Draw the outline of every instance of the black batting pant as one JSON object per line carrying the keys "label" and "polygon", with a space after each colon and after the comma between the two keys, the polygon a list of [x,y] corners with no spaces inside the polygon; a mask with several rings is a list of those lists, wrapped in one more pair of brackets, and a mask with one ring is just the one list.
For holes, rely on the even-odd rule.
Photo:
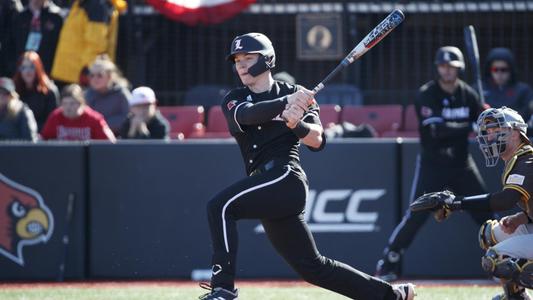
{"label": "black batting pant", "polygon": [[214,252],[212,261],[213,267],[212,286],[232,289],[234,284],[237,250],[237,238],[236,221],[242,219],[260,219],[264,227],[266,234],[277,251],[302,278],[311,283],[354,299],[396,299],[389,284],[359,271],[347,265],[322,256],[317,249],[313,237],[304,220],[303,215],[307,193],[307,181],[303,172],[296,166],[280,166],[266,172],[243,179],[224,190],[213,198],[208,205],[208,215]]}
{"label": "black batting pant", "polygon": [[[411,193],[411,202],[419,196],[425,193],[441,191],[447,189],[458,195],[462,195],[466,196],[486,193],[485,183],[481,177],[473,159],[470,156],[466,167],[445,167],[421,161],[420,156],[417,159],[417,165],[413,185],[416,186],[414,193]],[[419,230],[427,220],[432,213],[427,211],[421,211],[414,213],[407,209],[403,219],[393,232],[389,240],[389,245],[387,249],[397,252],[401,252],[408,248]],[[486,212],[475,212],[469,211],[471,216],[480,227],[487,219],[492,219],[493,214]]]}

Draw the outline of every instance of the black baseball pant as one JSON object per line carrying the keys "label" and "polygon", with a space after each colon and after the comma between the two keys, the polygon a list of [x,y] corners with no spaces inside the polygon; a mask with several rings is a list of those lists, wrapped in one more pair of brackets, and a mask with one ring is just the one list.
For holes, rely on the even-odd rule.
{"label": "black baseball pant", "polygon": [[284,165],[275,167],[269,171],[245,178],[227,188],[214,197],[208,204],[208,216],[214,253],[212,262],[213,266],[213,272],[211,283],[212,287],[222,287],[230,290],[234,288],[234,283],[238,245],[236,225],[236,221],[242,219],[260,219],[266,234],[277,251],[300,276],[308,282],[354,299],[396,299],[391,286],[387,283],[357,270],[347,265],[320,255],[313,238],[304,220],[303,214],[308,188],[307,180],[304,172],[297,166]]}
{"label": "black baseball pant", "polygon": [[[462,195],[466,196],[486,193],[485,183],[481,177],[473,159],[469,157],[466,166],[458,167],[443,166],[442,164],[436,165],[430,162],[424,161],[418,156],[417,163],[413,185],[414,189],[411,194],[411,202],[419,196],[425,193],[441,191],[447,189],[458,195]],[[427,211],[421,211],[413,213],[408,208],[402,220],[397,226],[389,239],[389,244],[386,251],[394,251],[400,253],[409,247],[417,233],[432,213]],[[481,226],[485,221],[492,218],[493,214],[486,212],[478,212],[468,211],[473,219]]]}

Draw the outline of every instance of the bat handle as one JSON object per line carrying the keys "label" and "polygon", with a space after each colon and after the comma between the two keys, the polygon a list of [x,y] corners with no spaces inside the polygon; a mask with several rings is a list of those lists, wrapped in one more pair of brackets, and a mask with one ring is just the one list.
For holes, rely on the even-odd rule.
{"label": "bat handle", "polygon": [[326,86],[321,82],[312,90],[312,93],[315,95],[321,90]]}
{"label": "bat handle", "polygon": [[315,95],[321,90],[324,88],[326,83],[328,82],[344,68],[351,63],[350,62],[346,57],[342,62],[338,64],[334,70],[332,71],[312,90]]}

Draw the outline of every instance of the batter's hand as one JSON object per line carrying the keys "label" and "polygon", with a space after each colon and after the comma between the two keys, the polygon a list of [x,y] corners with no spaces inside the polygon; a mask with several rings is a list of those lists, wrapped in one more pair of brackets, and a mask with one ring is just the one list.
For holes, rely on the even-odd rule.
{"label": "batter's hand", "polygon": [[286,109],[282,112],[282,118],[285,120],[287,127],[291,128],[291,129],[295,127],[301,119],[306,111],[297,105],[287,105]]}
{"label": "batter's hand", "polygon": [[308,110],[309,106],[315,103],[314,96],[312,92],[304,88],[301,88],[301,89],[294,93],[288,96],[288,100],[287,101],[289,106],[291,106],[295,105],[306,111]]}
{"label": "batter's hand", "polygon": [[503,231],[507,234],[511,234],[515,232],[518,226],[528,223],[528,219],[524,212],[519,212],[519,213],[512,215],[503,217],[500,221],[500,224]]}

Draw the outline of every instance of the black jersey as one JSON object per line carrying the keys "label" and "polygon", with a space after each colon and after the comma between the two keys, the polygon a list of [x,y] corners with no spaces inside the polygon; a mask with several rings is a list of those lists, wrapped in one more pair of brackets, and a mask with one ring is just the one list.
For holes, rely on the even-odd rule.
{"label": "black jersey", "polygon": [[524,145],[518,149],[512,159],[507,162],[504,173],[502,176],[503,189],[512,189],[518,191],[521,196],[518,205],[527,213],[530,218],[533,218],[533,197],[531,196],[533,192],[533,170],[532,166],[533,162],[533,147],[530,145]]}
{"label": "black jersey", "polygon": [[[222,105],[222,109],[226,118],[230,132],[235,138],[239,146],[244,162],[247,174],[249,174],[258,167],[272,160],[287,162],[291,161],[297,163],[299,162],[299,138],[286,126],[285,121],[281,118],[281,114],[285,107],[282,100],[272,117],[265,121],[250,121],[245,124],[240,120],[240,114],[244,112],[255,104],[266,101],[276,99],[282,99],[298,90],[298,86],[279,81],[275,81],[270,90],[262,93],[255,93],[251,91],[246,87],[238,88],[231,91],[225,96]],[[315,104],[304,114],[303,121],[309,123],[320,124],[319,113],[319,107]]]}
{"label": "black jersey", "polygon": [[458,86],[453,94],[446,93],[436,81],[431,81],[422,86],[419,91],[415,104],[416,109],[419,121],[419,128],[421,140],[423,161],[448,165],[466,165],[468,154],[468,137],[472,130],[472,125],[476,120],[483,107],[476,92],[464,82],[459,80]]}

